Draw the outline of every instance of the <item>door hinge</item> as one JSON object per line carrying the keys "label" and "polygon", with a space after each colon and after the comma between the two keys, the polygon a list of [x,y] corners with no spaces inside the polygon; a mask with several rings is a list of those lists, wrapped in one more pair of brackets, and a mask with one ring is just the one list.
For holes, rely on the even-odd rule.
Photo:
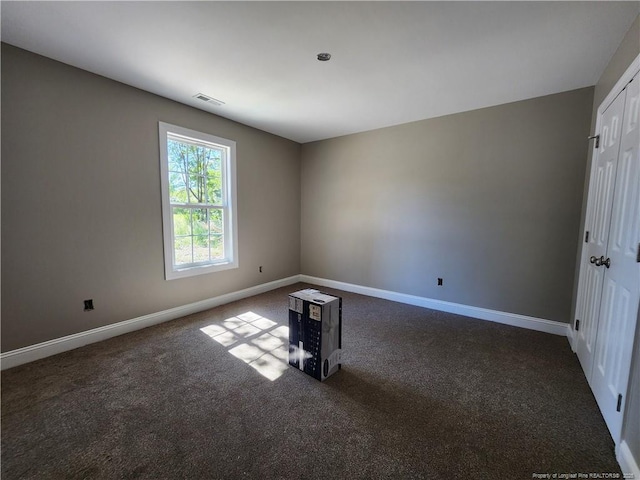
{"label": "door hinge", "polygon": [[575,324],[575,330],[578,331],[579,331],[580,320],[578,319],[576,319]]}
{"label": "door hinge", "polygon": [[640,263],[640,242],[638,245],[637,258],[637,262]]}
{"label": "door hinge", "polygon": [[588,139],[589,140],[595,139],[595,147],[596,149],[599,148],[599,141],[600,135],[592,135],[594,136],[589,136]]}
{"label": "door hinge", "polygon": [[585,243],[588,243],[589,239],[589,231],[586,231],[585,234]]}
{"label": "door hinge", "polygon": [[619,394],[618,397],[616,411],[619,412],[621,411],[622,398],[622,394]]}

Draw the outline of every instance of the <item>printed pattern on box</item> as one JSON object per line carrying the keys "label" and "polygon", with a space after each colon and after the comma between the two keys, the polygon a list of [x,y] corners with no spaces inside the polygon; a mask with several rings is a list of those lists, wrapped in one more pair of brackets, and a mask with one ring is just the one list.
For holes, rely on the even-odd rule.
{"label": "printed pattern on box", "polygon": [[289,364],[301,370],[319,380],[324,380],[340,369],[342,361],[342,298],[326,294],[314,289],[306,289],[290,294],[289,299]]}

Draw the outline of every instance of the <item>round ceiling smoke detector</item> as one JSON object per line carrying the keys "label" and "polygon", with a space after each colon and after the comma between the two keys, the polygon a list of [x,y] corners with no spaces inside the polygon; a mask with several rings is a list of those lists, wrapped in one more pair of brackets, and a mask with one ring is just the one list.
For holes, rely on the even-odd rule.
{"label": "round ceiling smoke detector", "polygon": [[330,60],[331,56],[331,54],[329,53],[319,53],[317,56],[317,60],[322,61],[326,61]]}

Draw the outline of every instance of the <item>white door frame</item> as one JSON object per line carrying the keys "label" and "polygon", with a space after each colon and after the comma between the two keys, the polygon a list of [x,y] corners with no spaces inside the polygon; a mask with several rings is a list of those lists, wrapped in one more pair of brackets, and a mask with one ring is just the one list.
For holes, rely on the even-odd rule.
{"label": "white door frame", "polygon": [[[587,252],[586,244],[584,240],[587,228],[586,219],[589,218],[590,211],[594,208],[593,203],[593,196],[591,191],[593,175],[597,162],[598,149],[596,147],[596,142],[592,142],[592,160],[589,175],[587,203],[587,209],[585,217],[585,226],[580,236],[580,259],[579,278],[575,318],[580,319],[583,315],[581,309],[584,286],[585,265]],[[600,132],[601,128],[603,113],[609,107],[630,81],[640,70],[640,54],[631,63],[627,69],[619,79],[597,109],[595,132]],[[575,322],[572,322],[571,329],[572,336],[575,340],[572,345],[573,352],[576,352],[578,336],[575,330]],[[620,445],[621,438],[613,438],[617,450]],[[629,393],[628,388],[625,394],[626,399]],[[626,372],[627,376],[631,372]],[[623,426],[625,420],[623,417]]]}
{"label": "white door frame", "polygon": [[[585,242],[586,220],[589,216],[590,211],[593,207],[591,204],[592,200],[591,189],[594,170],[597,164],[595,160],[598,154],[595,141],[592,141],[592,159],[590,167],[587,200],[587,208],[585,214],[585,225],[579,237],[580,253],[579,276],[575,317],[571,322],[571,337],[576,340],[571,343],[572,350],[576,352],[577,333],[575,330],[575,318],[579,318],[583,315],[580,309],[583,286],[583,281],[584,271],[583,267],[587,250]],[[602,118],[604,112],[613,102],[618,95],[629,82],[640,70],[640,53],[631,63],[627,69],[619,79],[609,93],[601,103],[597,110],[595,132],[599,132],[601,128]]]}

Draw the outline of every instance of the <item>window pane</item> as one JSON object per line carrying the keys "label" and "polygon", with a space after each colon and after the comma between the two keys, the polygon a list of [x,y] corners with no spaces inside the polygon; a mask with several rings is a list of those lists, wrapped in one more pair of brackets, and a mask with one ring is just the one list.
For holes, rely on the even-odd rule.
{"label": "window pane", "polygon": [[192,248],[192,238],[194,237],[188,236],[182,237],[176,237],[174,240],[174,249],[175,261],[176,265],[187,264],[193,263]]}
{"label": "window pane", "polygon": [[180,173],[174,172],[169,172],[169,187],[170,201],[178,203],[188,203],[188,199],[185,182],[185,176]]}
{"label": "window pane", "polygon": [[188,170],[189,174],[196,175],[204,175],[205,171],[205,166],[207,159],[208,154],[207,153],[208,149],[206,147],[193,145],[188,145]]}
{"label": "window pane", "polygon": [[209,253],[209,239],[208,235],[202,235],[198,236],[193,236],[193,247],[194,255],[193,262],[204,262],[210,260]]}
{"label": "window pane", "polygon": [[215,155],[208,165],[206,183],[208,202],[212,204],[222,204],[223,200],[222,182],[221,153],[220,151],[215,151]]}
{"label": "window pane", "polygon": [[212,234],[210,238],[211,260],[218,260],[225,258],[224,252],[224,248],[223,235]]}
{"label": "window pane", "polygon": [[169,171],[182,172],[186,172],[186,162],[185,164],[186,156],[186,145],[182,143],[171,139],[167,139],[168,161],[168,166]]}
{"label": "window pane", "polygon": [[209,230],[208,209],[192,209],[192,223],[193,235],[203,235],[208,236]]}
{"label": "window pane", "polygon": [[190,203],[207,203],[206,194],[206,181],[205,177],[198,175],[189,175],[190,197]]}
{"label": "window pane", "polygon": [[175,237],[188,235],[192,235],[192,230],[191,209],[179,208],[173,208],[173,219],[174,235]]}
{"label": "window pane", "polygon": [[223,234],[223,209],[209,209],[209,220],[210,230],[212,234]]}
{"label": "window pane", "polygon": [[196,155],[196,147],[190,144],[181,142],[180,145],[183,165],[183,169],[187,174],[192,172],[196,168],[195,166],[197,162]]}
{"label": "window pane", "polygon": [[[170,188],[170,201],[181,203],[200,203],[223,204],[223,189],[222,168],[223,150],[192,144],[169,138],[167,142],[169,156]],[[188,178],[188,185],[184,184]]]}

